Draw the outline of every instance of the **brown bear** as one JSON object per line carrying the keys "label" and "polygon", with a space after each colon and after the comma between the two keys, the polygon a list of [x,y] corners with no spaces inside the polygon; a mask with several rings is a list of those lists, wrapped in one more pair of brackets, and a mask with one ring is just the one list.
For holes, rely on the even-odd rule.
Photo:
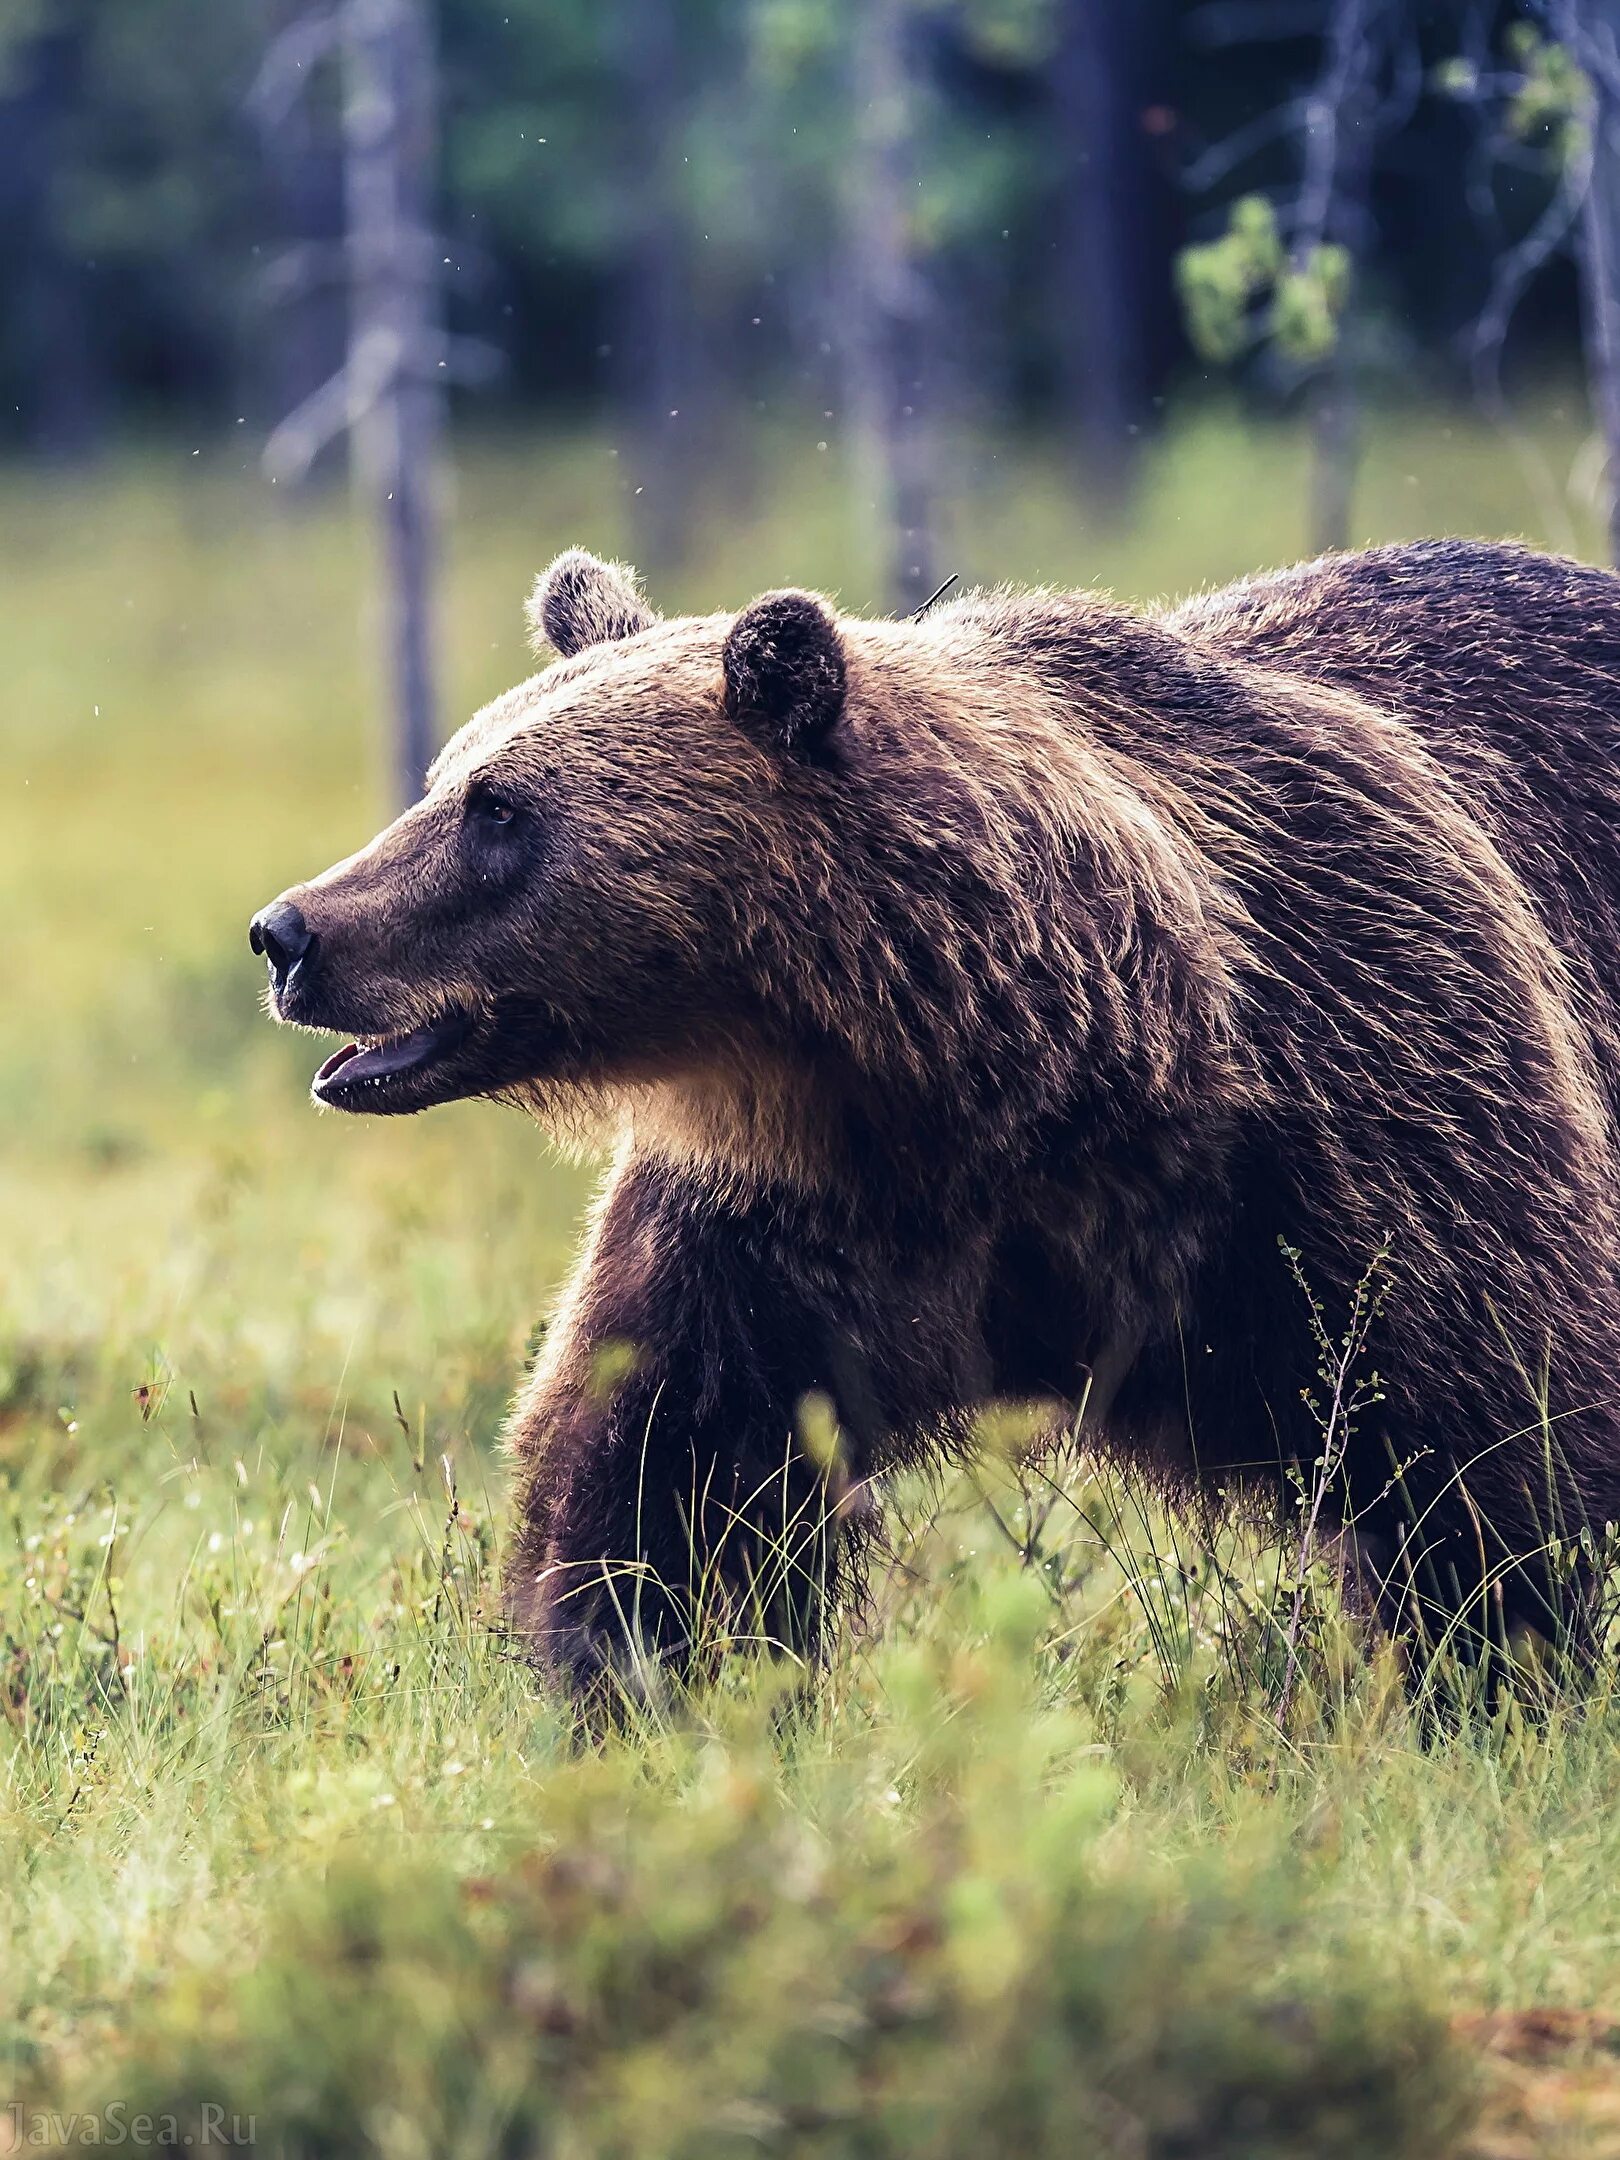
{"label": "brown bear", "polygon": [[962,1442],[994,1398],[1082,1405],[1090,1429],[1170,1477],[1290,1496],[1323,1449],[1309,1404],[1319,1354],[1298,1272],[1335,1329],[1382,1251],[1389,1281],[1369,1349],[1381,1383],[1351,1432],[1337,1522],[1403,1593],[1463,1613],[1488,1581],[1498,1622],[1545,1619],[1549,1539],[1620,1517],[1620,581],[1513,547],[1442,541],[1328,559],[1147,616],[1086,594],[986,592],[905,621],[851,619],[809,592],[775,592],[734,615],[661,621],[625,570],[571,551],[539,579],[530,616],[559,658],[476,716],[439,756],[423,799],[361,851],[255,918],[279,1020],[354,1036],[314,1078],[321,1104],[394,1113],[477,1094],[523,1103],[566,1140],[607,1135],[614,1157],[580,1265],[510,1424],[518,1516],[507,1585],[514,1618],[540,1661],[576,1679],[631,1656],[685,1654],[702,1600],[810,1648],[867,1479]]}

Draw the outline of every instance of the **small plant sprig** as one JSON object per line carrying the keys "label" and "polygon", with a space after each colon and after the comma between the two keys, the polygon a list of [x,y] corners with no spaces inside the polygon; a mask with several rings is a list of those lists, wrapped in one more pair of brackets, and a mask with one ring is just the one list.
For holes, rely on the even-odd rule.
{"label": "small plant sprig", "polygon": [[1308,1574],[1327,1497],[1339,1479],[1359,1415],[1383,1398],[1383,1381],[1374,1367],[1360,1370],[1390,1286],[1390,1240],[1385,1237],[1353,1291],[1346,1329],[1335,1339],[1322,1304],[1306,1277],[1300,1250],[1279,1238],[1279,1247],[1306,1305],[1321,1389],[1303,1387],[1301,1397],[1322,1441],[1309,1483],[1296,1471],[1302,1522],[1285,1644],[1284,1670],[1277,1704],[1277,1724],[1285,1731],[1298,1674]]}

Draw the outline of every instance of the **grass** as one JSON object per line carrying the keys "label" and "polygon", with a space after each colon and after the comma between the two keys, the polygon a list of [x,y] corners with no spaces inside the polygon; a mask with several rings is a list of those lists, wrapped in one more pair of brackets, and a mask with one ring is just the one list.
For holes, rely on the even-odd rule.
{"label": "grass", "polygon": [[[264,1025],[242,928],[256,903],[363,839],[377,821],[362,550],[341,506],[289,514],[249,475],[241,446],[182,446],[76,483],[4,477],[0,889],[8,990],[0,1078],[0,2148],[150,2115],[172,2144],[241,2129],[276,2154],[659,2155],[1512,2155],[1620,2153],[1619,1712],[1603,1694],[1528,1722],[1509,1704],[1435,1736],[1408,1707],[1389,1656],[1358,1642],[1323,1584],[1234,1530],[1213,1547],[1083,1461],[1041,1477],[989,1465],[938,1493],[901,1492],[869,1622],[843,1636],[816,1688],[739,1660],[703,1695],[592,1737],[534,1689],[487,1624],[504,1501],[491,1441],[589,1190],[514,1117],[472,1106],[377,1128],[314,1116],[303,1097],[310,1052]],[[1303,479],[1298,441],[1211,413],[1159,447],[1129,533],[1091,528],[1050,460],[1012,445],[964,461],[963,574],[1097,581],[1146,597],[1294,555]],[[444,668],[458,714],[524,670],[517,602],[536,565],[567,540],[621,549],[627,505],[607,443],[576,439],[470,448],[451,517]],[[715,537],[660,600],[712,604],[790,580],[871,596],[831,455],[775,442],[735,516],[719,481],[700,522]],[[1413,414],[1379,423],[1362,491],[1367,534],[1539,530],[1513,462],[1469,423]],[[1538,430],[1555,470],[1574,460],[1576,424],[1549,409]],[[1280,1731],[1277,1658],[1291,1628],[1301,1646]]]}

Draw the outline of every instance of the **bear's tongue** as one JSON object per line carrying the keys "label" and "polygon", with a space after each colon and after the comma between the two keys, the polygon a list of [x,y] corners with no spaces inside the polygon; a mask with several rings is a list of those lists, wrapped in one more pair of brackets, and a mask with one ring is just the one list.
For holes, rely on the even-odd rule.
{"label": "bear's tongue", "polygon": [[325,1060],[314,1077],[313,1086],[318,1093],[340,1076],[344,1087],[379,1082],[423,1063],[442,1043],[446,1034],[445,1024],[439,1021],[417,1029],[407,1034],[367,1048],[351,1041]]}

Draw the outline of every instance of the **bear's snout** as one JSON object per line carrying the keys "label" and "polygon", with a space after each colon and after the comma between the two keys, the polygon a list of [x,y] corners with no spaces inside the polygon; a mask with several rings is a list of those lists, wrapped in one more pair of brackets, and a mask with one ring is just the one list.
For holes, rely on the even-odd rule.
{"label": "bear's snout", "polygon": [[285,997],[295,974],[307,961],[316,943],[315,935],[309,928],[299,907],[287,898],[280,898],[254,916],[250,924],[249,933],[251,950],[266,957],[274,991],[278,998]]}

